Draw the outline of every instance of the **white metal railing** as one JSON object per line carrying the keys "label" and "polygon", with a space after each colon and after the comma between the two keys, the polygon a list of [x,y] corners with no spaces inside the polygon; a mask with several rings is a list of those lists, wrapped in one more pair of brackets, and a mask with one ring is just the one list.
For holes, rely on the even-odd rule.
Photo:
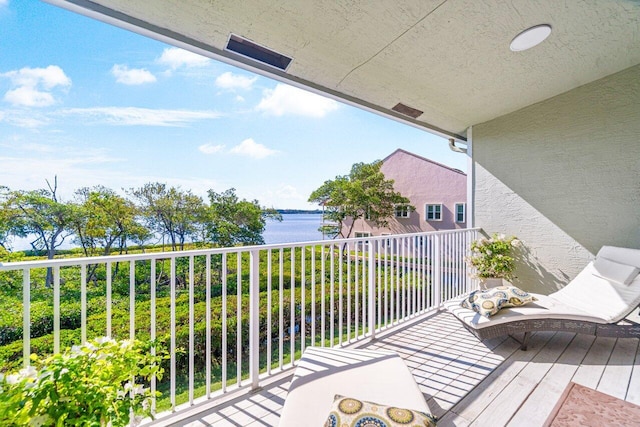
{"label": "white metal railing", "polygon": [[[475,284],[467,277],[464,259],[473,240],[477,238],[478,229],[461,230],[271,245],[85,258],[46,260],[0,264],[0,271],[23,275],[22,357],[26,366],[34,346],[38,352],[59,352],[61,348],[103,335],[118,338],[159,339],[166,342],[171,354],[162,382],[153,380],[149,386],[164,392],[157,404],[157,412],[177,411],[241,388],[256,389],[264,378],[293,366],[307,346],[340,346],[371,338],[378,332],[436,307],[442,302],[469,290]],[[31,306],[49,298],[50,311],[32,313]],[[48,324],[40,316],[51,317],[50,327],[31,328],[33,324]],[[46,284],[47,268],[52,270],[53,283]],[[75,299],[79,299],[79,313],[70,309]]]}

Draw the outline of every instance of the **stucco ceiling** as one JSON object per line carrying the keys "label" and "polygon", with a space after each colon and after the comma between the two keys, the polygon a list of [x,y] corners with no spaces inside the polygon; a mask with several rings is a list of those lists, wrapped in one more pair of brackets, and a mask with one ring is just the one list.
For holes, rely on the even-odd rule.
{"label": "stucco ceiling", "polygon": [[[258,0],[46,0],[52,3],[279,79],[310,88],[444,135],[449,135],[463,140],[469,126],[490,120],[640,63],[640,1],[634,0],[388,0],[384,1],[310,0],[269,1]],[[280,71],[224,50],[231,33],[294,58],[286,71]],[[509,43],[522,30],[541,23],[551,24],[553,30],[549,38],[540,45],[523,52],[510,52]],[[413,120],[390,110],[399,102],[424,112]]]}

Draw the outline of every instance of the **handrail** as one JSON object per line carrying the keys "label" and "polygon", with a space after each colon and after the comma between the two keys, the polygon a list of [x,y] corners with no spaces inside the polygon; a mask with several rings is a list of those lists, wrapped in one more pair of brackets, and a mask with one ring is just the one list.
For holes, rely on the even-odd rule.
{"label": "handrail", "polygon": [[[170,408],[173,412],[199,404],[202,400],[219,398],[234,390],[259,388],[265,378],[294,366],[306,346],[343,346],[374,338],[377,333],[435,308],[443,301],[467,291],[475,284],[466,274],[465,258],[478,234],[479,228],[239,247],[11,262],[0,265],[0,272],[22,272],[22,358],[26,366],[37,334],[53,334],[53,351],[59,351],[66,326],[61,323],[61,313],[70,314],[62,295],[70,290],[79,293],[79,320],[82,340],[94,338],[89,332],[101,328],[105,335],[133,339],[143,333],[153,339],[166,334],[170,340],[170,358],[163,382],[152,380],[149,387],[163,390],[168,399],[158,410]],[[52,329],[32,331],[32,316],[43,315],[31,311],[32,298],[48,298],[38,302],[51,304],[53,317],[45,322]],[[88,295],[104,298],[104,310],[98,328],[89,311]],[[180,346],[187,351],[181,360],[176,352]],[[182,387],[188,390],[183,398],[177,394]]]}

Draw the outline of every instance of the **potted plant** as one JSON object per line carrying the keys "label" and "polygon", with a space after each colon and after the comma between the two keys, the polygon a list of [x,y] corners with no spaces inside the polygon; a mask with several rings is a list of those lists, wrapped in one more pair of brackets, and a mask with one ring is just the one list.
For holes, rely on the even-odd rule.
{"label": "potted plant", "polygon": [[495,234],[489,238],[481,238],[471,243],[471,254],[466,260],[472,271],[471,277],[480,279],[481,285],[485,288],[499,286],[503,284],[503,280],[510,281],[514,278],[515,261],[511,251],[522,243],[514,236],[507,237],[503,234]]}

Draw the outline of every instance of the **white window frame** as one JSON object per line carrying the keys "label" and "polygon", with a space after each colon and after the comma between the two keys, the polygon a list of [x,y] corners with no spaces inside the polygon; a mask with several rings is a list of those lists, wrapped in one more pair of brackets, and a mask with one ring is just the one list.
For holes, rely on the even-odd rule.
{"label": "white window frame", "polygon": [[[410,218],[410,214],[409,205],[407,204],[399,204],[394,206],[394,214],[396,218],[404,218],[402,219]],[[400,211],[401,215],[397,214],[399,213],[398,209],[401,208],[405,208]]]}
{"label": "white window frame", "polygon": [[[441,203],[427,203],[429,204],[425,204],[425,217],[426,221],[442,221],[443,213],[443,204]],[[439,218],[429,218],[429,207],[432,206],[439,206]],[[434,215],[436,213],[434,208]]]}
{"label": "white window frame", "polygon": [[[455,206],[455,217],[456,223],[466,223],[466,203],[456,203]],[[459,206],[462,206],[462,220],[459,220],[459,211],[458,213]]]}
{"label": "white window frame", "polygon": [[356,231],[355,233],[354,231],[354,238],[358,238],[371,237],[371,232],[360,231]]}

